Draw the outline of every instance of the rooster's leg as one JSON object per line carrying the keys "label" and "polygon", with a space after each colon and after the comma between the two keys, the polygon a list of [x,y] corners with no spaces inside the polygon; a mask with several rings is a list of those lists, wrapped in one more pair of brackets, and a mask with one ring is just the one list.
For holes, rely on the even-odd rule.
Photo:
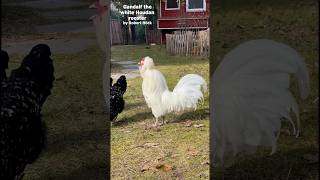
{"label": "rooster's leg", "polygon": [[158,126],[158,117],[155,118],[156,120],[154,124],[154,126]]}
{"label": "rooster's leg", "polygon": [[165,116],[162,116],[162,124],[167,124],[167,121],[165,121]]}

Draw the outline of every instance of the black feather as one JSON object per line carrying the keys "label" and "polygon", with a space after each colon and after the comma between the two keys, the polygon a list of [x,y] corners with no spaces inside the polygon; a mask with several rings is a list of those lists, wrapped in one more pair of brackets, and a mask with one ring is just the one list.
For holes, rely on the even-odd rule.
{"label": "black feather", "polygon": [[1,88],[0,101],[1,99],[0,108],[0,161],[0,179],[13,179],[24,171],[25,166],[35,161],[42,151],[45,146],[46,138],[46,130],[44,122],[41,119],[41,108],[46,99],[50,94],[54,79],[54,69],[52,61],[50,57],[51,54],[49,46],[42,44],[36,45],[38,46],[33,47],[29,54],[24,58],[20,67],[12,71],[10,77],[2,83]]}
{"label": "black feather", "polygon": [[2,50],[1,49],[0,60],[0,85],[1,83],[1,82],[7,78],[6,74],[6,70],[8,67],[9,57],[7,52]]}
{"label": "black feather", "polygon": [[126,92],[127,86],[126,78],[123,74],[117,81],[117,82],[112,85],[112,77],[110,80],[111,84],[110,89],[110,119],[111,121],[115,120],[118,115],[118,114],[122,112],[124,108],[125,102],[123,98],[124,93]]}

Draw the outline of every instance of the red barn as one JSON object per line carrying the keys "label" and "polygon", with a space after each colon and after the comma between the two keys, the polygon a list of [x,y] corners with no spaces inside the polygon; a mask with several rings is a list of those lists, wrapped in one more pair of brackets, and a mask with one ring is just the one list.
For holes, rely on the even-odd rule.
{"label": "red barn", "polygon": [[160,0],[160,6],[158,18],[157,23],[158,29],[160,29],[162,33],[162,39],[165,40],[165,34],[170,33],[176,30],[183,29],[205,29],[209,27],[209,0]]}

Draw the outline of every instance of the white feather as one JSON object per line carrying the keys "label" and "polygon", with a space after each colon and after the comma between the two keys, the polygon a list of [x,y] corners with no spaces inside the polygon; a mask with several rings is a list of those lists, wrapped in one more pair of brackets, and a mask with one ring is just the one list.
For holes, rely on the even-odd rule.
{"label": "white feather", "polygon": [[97,42],[100,48],[103,52],[106,52],[107,42],[107,38],[106,27],[107,29],[106,22],[106,13],[104,13],[100,16],[101,15],[97,15],[93,16],[89,19],[93,20],[93,23],[95,27],[96,36]]}
{"label": "white feather", "polygon": [[[101,13],[103,14],[97,14],[90,17],[89,20],[92,20],[95,28],[97,43],[99,47],[103,52],[108,52],[106,51],[107,43],[107,14],[105,14],[109,11],[105,11]],[[97,2],[95,2],[88,7],[91,8],[97,8],[96,4]],[[101,5],[105,5],[107,4],[106,1],[102,0],[98,1]]]}
{"label": "white feather", "polygon": [[[213,113],[212,124],[214,135],[213,134],[214,148],[219,158],[223,160],[226,152],[233,152],[234,155],[248,147],[267,146],[272,147],[272,154],[276,149],[277,140],[281,125],[281,117],[289,120],[293,127],[294,132],[298,137],[300,123],[298,106],[292,94],[289,89],[290,83],[290,74],[294,74],[298,80],[301,97],[306,98],[309,92],[309,78],[306,66],[301,56],[294,50],[286,45],[269,40],[252,40],[242,44],[230,51],[219,65],[213,75],[212,87],[213,89]],[[292,110],[296,117],[296,125],[293,121],[290,114]]]}
{"label": "white feather", "polygon": [[206,91],[206,83],[204,79],[200,76],[196,74],[190,74],[186,75],[180,79],[178,83],[172,91],[169,90],[166,82],[165,78],[161,72],[155,69],[153,61],[150,57],[144,57],[144,65],[140,68],[140,72],[143,79],[142,85],[142,89],[145,100],[147,104],[151,109],[154,116],[157,118],[171,112],[178,112],[193,108],[194,109],[196,108],[199,101],[203,99],[203,92]]}
{"label": "white feather", "polygon": [[166,105],[169,112],[178,112],[183,111],[187,109],[196,109],[197,107],[197,103],[201,100],[203,100],[203,95],[202,91],[206,91],[206,83],[204,79],[200,76],[196,74],[188,74],[181,78],[178,83],[175,87],[172,92],[168,91],[165,91],[162,96],[162,102]]}

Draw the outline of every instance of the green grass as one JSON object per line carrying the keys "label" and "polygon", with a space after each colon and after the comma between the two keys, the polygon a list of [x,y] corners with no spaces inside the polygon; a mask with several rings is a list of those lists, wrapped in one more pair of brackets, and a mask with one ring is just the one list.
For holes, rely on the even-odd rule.
{"label": "green grass", "polygon": [[[301,100],[298,93],[297,82],[294,82],[291,88],[297,98],[300,107],[301,125],[301,136],[297,138],[282,133],[278,142],[278,152],[272,156],[269,156],[271,149],[260,149],[255,156],[239,155],[229,167],[225,169],[225,178],[240,179],[319,179],[318,168],[319,163],[317,157],[310,159],[305,157],[309,155],[319,155],[319,150],[318,139],[319,135],[318,128],[318,102],[313,102],[318,96],[319,83],[318,82],[319,71],[315,64],[318,60],[318,2],[314,0],[302,1],[276,1],[272,0],[263,2],[255,0],[250,0],[241,3],[236,0],[228,0],[214,4],[213,13],[211,14],[213,27],[213,46],[211,46],[211,59],[210,64],[212,73],[225,54],[237,45],[248,40],[261,38],[279,41],[287,44],[297,50],[305,59],[309,71],[311,87],[310,96],[305,100]],[[222,179],[221,166],[218,166],[213,173],[213,177],[217,179]]]}
{"label": "green grass", "polygon": [[[141,87],[142,79],[139,77],[135,79],[128,80],[128,89],[124,96],[126,103],[125,109],[118,118],[111,128],[111,169],[112,179],[174,179],[178,178],[191,179],[208,178],[209,172],[209,166],[205,162],[209,161],[209,118],[208,93],[205,94],[205,100],[203,104],[200,104],[197,110],[176,114],[169,114],[165,116],[169,123],[159,128],[150,128],[150,125],[154,123],[154,119],[150,109],[147,106],[143,97]],[[112,49],[112,58],[118,60],[129,60],[138,61],[140,58],[148,55],[153,57],[157,68],[165,75],[168,85],[171,90],[182,76],[189,73],[197,73],[203,76],[208,83],[209,72],[208,59],[180,57],[170,56],[166,54],[165,49],[158,46],[147,49],[143,46],[114,46]],[[155,168],[160,165],[167,165],[173,168],[167,171]],[[156,143],[155,147],[143,146],[147,143]],[[203,124],[204,127],[197,128],[192,125]],[[186,121],[193,124],[189,127],[185,126]]]}
{"label": "green grass", "polygon": [[[103,55],[96,46],[74,55],[58,54],[53,54],[56,80],[50,96],[44,105],[43,112],[43,119],[46,123],[48,134],[48,144],[42,155],[32,164],[27,166],[25,172],[26,174],[24,179],[28,180],[39,179],[103,179],[107,173],[106,170],[107,164],[106,157],[108,136],[107,138],[108,126],[105,110],[105,105],[103,95],[101,75],[102,73],[102,65]],[[10,68],[14,68],[19,65],[23,56],[17,55],[11,55]]]}

